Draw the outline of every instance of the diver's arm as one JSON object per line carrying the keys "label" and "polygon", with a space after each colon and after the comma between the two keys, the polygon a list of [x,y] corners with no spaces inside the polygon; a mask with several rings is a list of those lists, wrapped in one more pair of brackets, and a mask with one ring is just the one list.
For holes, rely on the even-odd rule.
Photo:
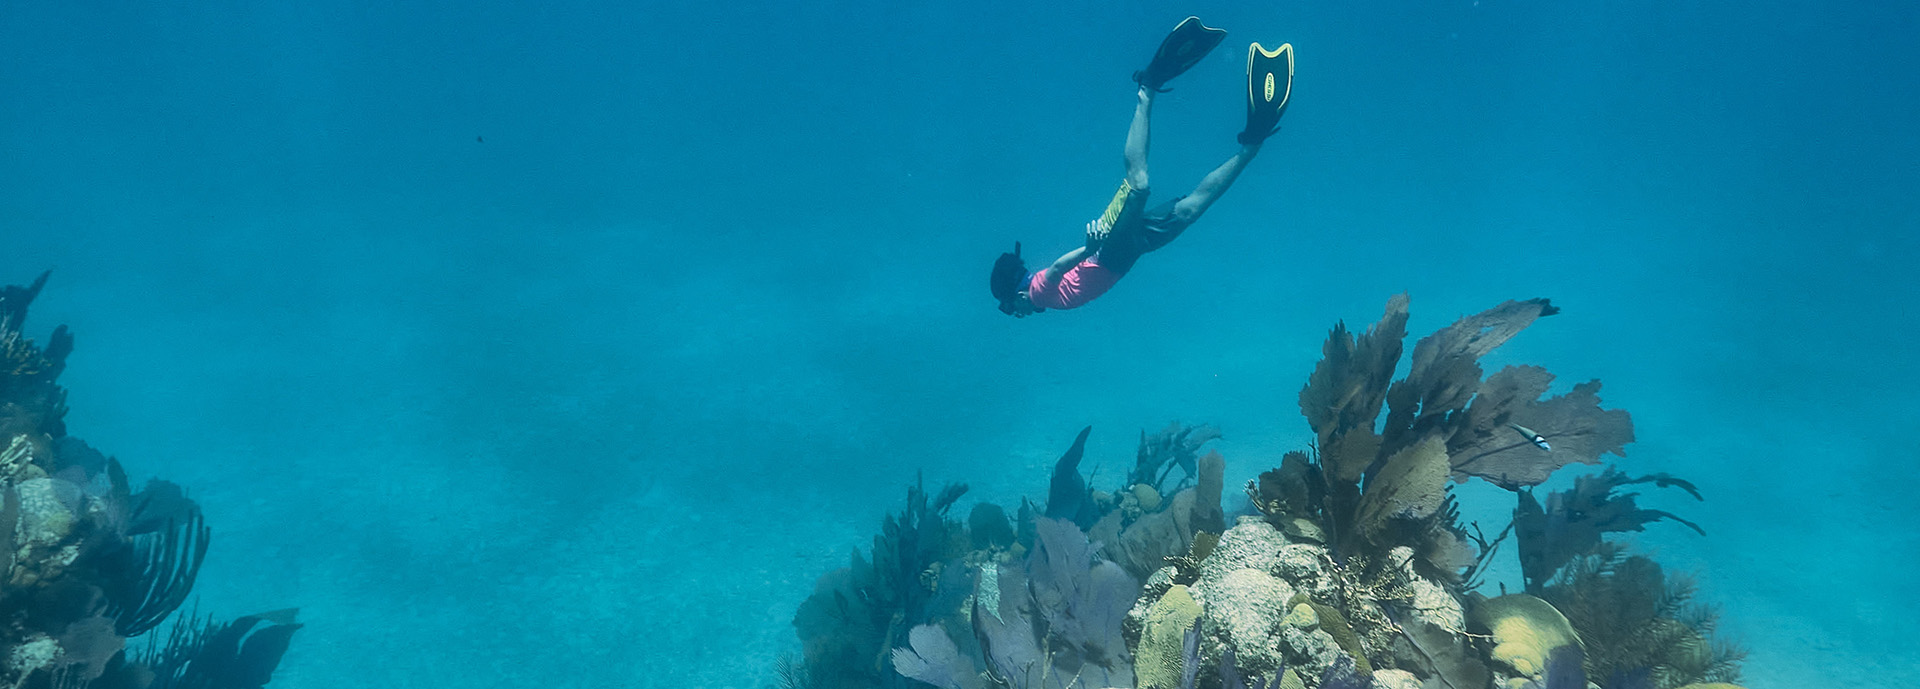
{"label": "diver's arm", "polygon": [[1083,246],[1065,253],[1042,272],[1042,284],[1050,289],[1058,284],[1064,273],[1091,256],[1094,250]]}

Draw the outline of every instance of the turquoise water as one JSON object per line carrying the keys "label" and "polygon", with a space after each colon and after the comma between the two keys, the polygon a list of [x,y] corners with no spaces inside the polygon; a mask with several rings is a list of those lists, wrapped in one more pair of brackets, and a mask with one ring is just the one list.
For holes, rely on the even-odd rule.
{"label": "turquoise water", "polygon": [[[1087,457],[1117,475],[1140,432],[1176,419],[1221,427],[1231,489],[1310,439],[1294,400],[1333,321],[1372,322],[1391,293],[1411,292],[1415,335],[1510,298],[1547,296],[1563,307],[1490,358],[1547,365],[1566,383],[1600,377],[1608,406],[1632,410],[1639,434],[1622,466],[1689,477],[1708,500],[1650,493],[1647,504],[1687,515],[1707,536],[1662,524],[1637,539],[1671,566],[1695,571],[1731,633],[1748,644],[1747,687],[1897,686],[1920,681],[1916,450],[1914,264],[1920,257],[1919,9],[1884,3],[1532,3],[1469,0],[1440,3],[644,3],[0,4],[0,282],[55,270],[27,332],[73,327],[69,429],[145,476],[178,480],[204,505],[216,539],[197,588],[200,609],[223,617],[299,605],[305,627],[271,686],[764,687],[778,654],[798,649],[789,620],[815,580],[868,538],[915,477],[972,484],[966,504],[1041,495],[1053,460],[1084,424],[1095,426]],[[1166,29],[1189,12],[1233,33],[1155,106],[1155,190],[1172,194],[1231,153],[1240,123],[1244,42],[1293,42],[1299,71],[1284,129],[1203,221],[1087,309],[1015,321],[996,312],[984,283],[993,256],[1017,239],[1035,256],[1067,250],[1113,191],[1137,70]]]}

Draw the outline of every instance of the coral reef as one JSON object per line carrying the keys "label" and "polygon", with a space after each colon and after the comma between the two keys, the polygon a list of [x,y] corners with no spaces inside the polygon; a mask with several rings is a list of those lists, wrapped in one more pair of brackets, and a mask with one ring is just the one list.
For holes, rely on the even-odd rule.
{"label": "coral reef", "polygon": [[[929,513],[907,521],[942,526],[910,540],[948,544],[946,551],[921,549],[911,564],[926,576],[894,578],[888,586],[922,590],[856,595],[861,565],[827,574],[795,620],[807,649],[804,661],[781,671],[790,687],[873,687],[912,681],[950,689],[1205,688],[1584,689],[1670,689],[1689,683],[1737,681],[1738,649],[1713,638],[1713,612],[1690,604],[1691,587],[1605,538],[1665,520],[1700,529],[1672,513],[1639,508],[1624,486],[1678,487],[1700,497],[1694,485],[1666,474],[1632,477],[1610,467],[1538,502],[1531,490],[1564,467],[1622,454],[1634,433],[1627,412],[1602,408],[1596,380],[1548,397],[1553,377],[1539,366],[1509,366],[1484,377],[1479,359],[1557,308],[1544,299],[1511,301],[1460,320],[1416,342],[1405,376],[1394,381],[1408,322],[1408,299],[1391,298],[1380,321],[1358,335],[1336,324],[1298,400],[1315,442],[1308,452],[1290,452],[1245,488],[1253,514],[1230,515],[1221,508],[1224,457],[1203,447],[1220,433],[1211,427],[1174,424],[1154,435],[1142,432],[1132,468],[1118,487],[1097,490],[1078,472],[1092,428],[1082,429],[1055,466],[1044,506],[1023,502],[1011,526],[999,506],[977,505],[964,526]],[[1478,478],[1515,494],[1513,521],[1494,536],[1460,520],[1452,486]],[[1526,592],[1488,598],[1475,592],[1507,537],[1515,539]],[[873,553],[901,552],[907,533],[890,520]],[[955,602],[871,610],[876,601],[929,600],[937,596]],[[851,622],[834,630],[816,624],[829,607]],[[861,672],[832,674],[811,669],[857,665]]]}
{"label": "coral reef", "polygon": [[0,444],[0,584],[0,687],[90,687],[94,689],[249,689],[266,685],[297,625],[289,612],[274,615],[267,629],[246,633],[265,617],[247,617],[225,626],[200,621],[190,633],[177,624],[167,646],[159,649],[150,635],[148,653],[128,655],[128,641],[158,627],[187,600],[206,555],[211,533],[200,509],[178,485],[155,479],[134,493],[120,463],[66,433],[66,391],[56,383],[74,343],[65,326],[55,329],[43,349],[22,334],[28,307],[47,282],[44,273],[29,286],[0,288]]}

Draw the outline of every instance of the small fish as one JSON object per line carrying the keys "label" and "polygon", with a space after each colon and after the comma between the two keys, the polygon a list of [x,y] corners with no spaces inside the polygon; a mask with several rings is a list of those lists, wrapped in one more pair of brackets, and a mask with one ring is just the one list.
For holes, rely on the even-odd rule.
{"label": "small fish", "polygon": [[1515,423],[1510,423],[1509,426],[1519,433],[1530,442],[1544,451],[1551,451],[1552,449],[1545,437],[1533,430]]}

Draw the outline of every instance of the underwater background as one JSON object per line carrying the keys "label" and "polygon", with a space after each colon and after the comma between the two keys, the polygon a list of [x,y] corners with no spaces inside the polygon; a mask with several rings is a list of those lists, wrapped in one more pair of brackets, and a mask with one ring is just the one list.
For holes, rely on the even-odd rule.
{"label": "underwater background", "polygon": [[[1551,297],[1562,309],[1488,358],[1550,365],[1565,385],[1600,377],[1607,407],[1630,409],[1639,429],[1622,468],[1688,477],[1707,500],[1648,491],[1642,503],[1697,521],[1707,536],[1662,523],[1636,539],[1723,606],[1723,631],[1747,644],[1746,687],[1897,686],[1920,682],[1920,533],[1915,261],[1920,261],[1920,7],[1866,2],[1037,3],[50,3],[0,0],[0,282],[22,284],[53,268],[27,332],[73,327],[68,426],[130,471],[181,482],[204,508],[215,540],[195,590],[200,612],[226,617],[297,605],[305,624],[271,686],[767,687],[778,655],[798,649],[790,619],[821,573],[844,564],[917,477],[973,486],[962,505],[1039,495],[1058,453],[1089,423],[1088,464],[1123,472],[1139,432],[1177,420],[1218,426],[1231,489],[1309,442],[1295,399],[1333,322],[1371,323],[1390,294],[1410,292],[1416,334],[1510,298]],[[1259,159],[1201,222],[1091,307],[1015,321],[995,311],[984,282],[993,257],[1019,239],[1033,262],[1072,247],[1115,187],[1137,70],[1169,27],[1190,13],[1232,33],[1155,108],[1152,168],[1158,194],[1175,194],[1231,152],[1243,117],[1244,43],[1291,41],[1299,54],[1293,105]]]}

